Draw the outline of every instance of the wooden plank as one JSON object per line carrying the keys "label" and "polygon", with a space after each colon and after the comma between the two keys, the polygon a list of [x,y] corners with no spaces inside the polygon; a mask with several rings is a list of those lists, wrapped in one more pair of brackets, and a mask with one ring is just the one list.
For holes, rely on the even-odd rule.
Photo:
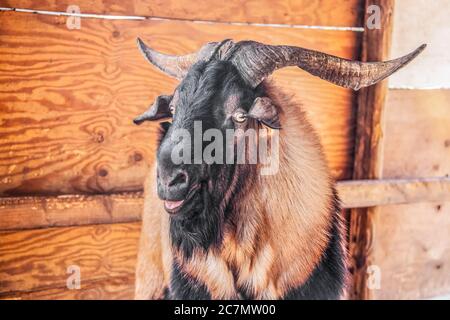
{"label": "wooden plank", "polygon": [[[375,179],[381,177],[382,165],[383,145],[382,141],[383,133],[383,116],[385,97],[387,90],[387,82],[383,81],[376,85],[360,90],[358,97],[358,108],[357,115],[355,151],[353,175],[353,179]],[[371,297],[367,285],[367,269],[370,264],[370,260],[372,241],[372,222],[377,209],[372,207],[365,209],[353,209],[350,214],[350,239],[349,246],[351,262],[351,270],[353,278],[349,296],[354,299],[367,299]],[[366,0],[366,8],[372,5],[377,5],[381,10],[381,29],[366,29],[362,44],[362,61],[382,61],[388,58],[391,41],[392,25],[392,18],[394,6],[394,0]],[[364,20],[367,21],[368,15]]]}
{"label": "wooden plank", "polygon": [[88,281],[90,282],[80,284],[80,289],[73,289],[71,290],[66,287],[54,288],[50,288],[37,291],[21,292],[17,292],[5,294],[0,294],[0,299],[17,300],[128,300],[134,298],[134,278],[113,277],[96,281]]}
{"label": "wooden plank", "polygon": [[327,0],[299,0],[295,1],[281,0],[256,0],[244,1],[234,0],[230,1],[208,0],[189,1],[185,0],[170,1],[140,0],[127,1],[113,0],[92,0],[88,2],[77,0],[49,0],[45,1],[31,0],[3,0],[1,6],[42,10],[60,11],[66,12],[69,5],[78,5],[82,13],[92,13],[99,14],[149,16],[179,19],[210,21],[254,23],[279,24],[290,24],[336,26],[360,26],[363,6],[363,0],[341,0],[331,2]]}
{"label": "wooden plank", "polygon": [[[18,230],[55,227],[128,222],[140,221],[143,208],[143,192],[88,196],[72,195],[45,197],[16,197],[0,198],[0,230]],[[450,178],[446,177],[440,178],[400,179],[368,180],[357,180],[341,181],[337,183],[337,191],[342,202],[343,208],[357,208],[386,205],[435,201],[450,201]]]}
{"label": "wooden plank", "polygon": [[[389,83],[391,87],[405,87],[417,89],[424,88],[450,88],[450,59],[448,53],[450,49],[450,41],[445,41],[450,33],[450,25],[448,22],[448,14],[450,11],[450,2],[447,0],[436,0],[432,1],[422,0],[415,0],[412,6],[410,0],[397,0],[395,6],[395,10],[392,47],[392,57],[400,56],[423,43],[428,43],[429,45],[426,50],[405,69],[393,75]],[[423,21],[427,23],[415,23],[415,21]]]}
{"label": "wooden plank", "polygon": [[[2,115],[0,131],[0,195],[107,193],[140,190],[150,161],[153,160],[156,125],[146,124],[137,128],[131,122],[132,118],[143,111],[158,95],[172,91],[177,83],[146,63],[136,48],[135,37],[140,36],[157,49],[170,54],[180,54],[193,51],[208,41],[232,38],[236,40],[251,39],[267,43],[304,46],[348,58],[356,58],[358,54],[358,33],[284,28],[206,24],[171,21],[110,21],[98,19],[83,19],[81,30],[67,30],[64,17],[2,12],[1,16],[0,37],[0,111]],[[353,114],[354,93],[311,76],[297,68],[287,68],[276,73],[274,78],[285,91],[301,101],[322,140],[330,167],[335,177],[339,179],[350,178],[354,123]]]}
{"label": "wooden plank", "polygon": [[450,201],[450,178],[446,177],[442,178],[428,178],[406,179],[361,180],[340,181],[337,185],[337,190],[344,208],[362,208],[375,206],[410,203],[425,202]]}
{"label": "wooden plank", "polygon": [[141,192],[106,195],[95,195],[91,196],[81,195],[51,196],[53,197],[20,197],[0,198],[0,230],[16,230],[68,226],[115,223],[139,221],[141,217],[141,213],[143,209],[143,200]]}
{"label": "wooden plank", "polygon": [[130,278],[134,277],[135,265],[140,227],[140,223],[125,223],[123,224],[99,225],[79,227],[55,228],[0,233],[0,292],[5,293],[19,291],[29,291],[40,290],[55,287],[65,287],[67,279],[70,275],[67,271],[69,266],[74,265],[79,266],[81,273],[81,283],[114,277],[123,277]]}
{"label": "wooden plank", "polygon": [[[382,207],[377,218],[373,238],[375,245],[372,252],[373,261],[380,269],[382,273],[380,290],[373,290],[373,299],[422,299],[450,293],[450,240],[449,236],[450,224],[450,200],[445,201],[431,202],[411,205],[399,205]],[[450,176],[450,114],[449,110],[450,100],[450,90],[390,90],[387,99],[384,177],[391,178],[420,176],[437,177]]]}

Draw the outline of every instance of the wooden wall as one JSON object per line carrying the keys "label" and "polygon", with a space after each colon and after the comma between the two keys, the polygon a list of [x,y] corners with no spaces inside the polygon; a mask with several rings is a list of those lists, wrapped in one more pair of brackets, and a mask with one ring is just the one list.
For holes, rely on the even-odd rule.
{"label": "wooden wall", "polygon": [[[447,39],[450,32],[450,27],[444,14],[450,10],[450,3],[445,0],[430,1],[414,0],[397,0],[395,5],[394,24],[391,56],[396,57],[405,53],[423,43],[428,43],[427,49],[410,65],[389,80],[390,87],[385,108],[384,154],[382,178],[445,177],[450,176],[450,64]],[[369,297],[373,299],[424,299],[450,295],[450,202],[443,202],[427,202],[379,207],[371,218],[372,222],[370,250],[368,252],[368,265],[377,266],[381,272],[381,280],[379,289],[370,290]]]}
{"label": "wooden wall", "polygon": [[[146,63],[136,48],[135,37],[141,37],[158,50],[173,54],[181,54],[195,50],[205,42],[230,38],[235,40],[250,39],[272,44],[290,44],[319,50],[351,59],[359,58],[361,32],[305,28],[301,26],[361,27],[363,0],[327,1],[323,0],[277,1],[171,1],[167,2],[136,0],[131,2],[100,0],[88,1],[0,1],[0,6],[65,12],[68,5],[79,4],[82,13],[148,17],[143,20],[111,20],[92,18],[81,18],[81,29],[69,30],[66,26],[66,17],[16,12],[0,12],[0,196],[0,284],[0,297],[17,299],[40,298],[95,298],[116,299],[132,297],[136,249],[139,232],[139,217],[142,206],[140,193],[147,168],[154,155],[154,126],[147,124],[137,128],[130,121],[160,94],[171,92],[177,83]],[[284,89],[300,100],[322,139],[330,167],[336,179],[348,179],[352,177],[356,94],[350,91],[319,80],[296,68],[288,68],[275,74],[274,78]],[[81,290],[66,289],[67,269],[71,264],[81,267]]]}
{"label": "wooden wall", "polygon": [[[372,259],[371,264],[378,265],[381,271],[381,282],[380,290],[373,290],[373,299],[414,299],[431,298],[450,294],[450,202],[424,202],[420,203],[386,206],[380,208],[375,218]],[[448,176],[450,172],[450,90],[393,90],[388,93],[386,123],[385,155],[383,177],[388,178],[405,178],[421,176],[434,177]]]}
{"label": "wooden wall", "polygon": [[[391,57],[399,57],[426,41],[428,49],[406,68],[391,78],[389,90],[373,88],[358,94],[317,79],[296,68],[288,68],[275,73],[274,78],[281,87],[300,101],[321,138],[332,174],[339,180],[370,178],[397,179],[443,177],[450,175],[450,64],[445,36],[450,32],[444,9],[449,7],[448,1],[395,0],[394,15],[386,18],[392,23],[393,31],[380,31],[381,37],[344,28],[363,26],[364,6],[373,3],[394,7],[392,0],[329,0],[196,1],[110,0],[75,1],[0,0],[0,7],[6,7],[65,12],[69,5],[79,5],[81,13],[130,16],[126,19],[81,18],[81,29],[67,29],[67,17],[0,10],[0,299],[124,299],[133,297],[135,263],[142,207],[142,184],[155,150],[155,126],[148,124],[137,127],[130,121],[160,94],[171,92],[177,83],[146,63],[136,48],[135,40],[138,35],[156,49],[171,54],[181,54],[194,51],[205,42],[230,38],[235,40],[250,39],[272,44],[291,44],[319,50],[351,59],[372,57],[384,59],[392,42]],[[364,242],[357,244],[361,250],[355,260],[354,274],[363,278],[355,298],[384,299],[430,298],[450,295],[450,218],[450,204],[447,200],[375,207],[365,210]],[[398,199],[404,191],[396,180],[390,180],[389,189],[379,188],[377,196],[366,181],[340,184],[341,195],[357,194],[354,189],[359,183],[361,194],[367,193],[370,204],[395,202],[387,190],[394,190]],[[354,156],[368,130],[379,145],[375,148],[382,153],[367,158],[372,162],[377,159],[377,175],[357,176],[358,158]],[[360,107],[365,95],[372,95],[374,103],[380,103],[383,90],[387,91],[386,101],[376,129],[361,126],[359,115],[365,110],[375,110],[370,104]],[[69,290],[66,285],[70,265],[78,265],[81,270],[81,290]],[[377,267],[380,272],[380,288],[368,287],[367,267]],[[415,200],[424,199],[423,188]],[[361,52],[361,47],[374,49],[369,52]]]}

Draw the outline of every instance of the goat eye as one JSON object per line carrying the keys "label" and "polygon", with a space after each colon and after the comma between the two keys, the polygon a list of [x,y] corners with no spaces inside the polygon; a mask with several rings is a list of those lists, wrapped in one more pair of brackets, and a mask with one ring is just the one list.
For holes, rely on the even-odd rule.
{"label": "goat eye", "polygon": [[170,106],[169,109],[170,112],[173,116],[175,112],[175,107],[174,106]]}
{"label": "goat eye", "polygon": [[235,114],[234,112],[233,119],[234,121],[240,123],[242,123],[246,121],[246,117],[245,113],[241,112],[236,112]]}

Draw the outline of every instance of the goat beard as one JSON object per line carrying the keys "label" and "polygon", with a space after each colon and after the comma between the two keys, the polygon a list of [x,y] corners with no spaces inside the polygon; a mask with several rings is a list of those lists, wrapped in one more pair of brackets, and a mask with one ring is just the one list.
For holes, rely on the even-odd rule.
{"label": "goat beard", "polygon": [[223,235],[224,211],[220,210],[220,206],[214,205],[214,201],[208,192],[207,188],[202,188],[201,194],[202,200],[195,205],[187,217],[181,219],[175,218],[170,218],[170,236],[172,245],[176,250],[180,252],[185,259],[189,259],[195,251],[199,249],[206,251],[212,247],[220,245]]}
{"label": "goat beard", "polygon": [[[247,187],[251,186],[254,179],[256,170],[254,166],[244,165],[236,165],[232,171],[231,178],[227,183],[227,178],[222,176],[215,181],[215,185],[209,183],[201,188],[201,193],[197,195],[202,197],[196,201],[195,205],[183,218],[170,218],[170,235],[172,247],[179,252],[184,259],[189,259],[195,250],[201,250],[205,252],[212,248],[219,248],[222,242],[225,226],[228,222],[233,223],[240,202],[247,191]],[[228,185],[228,189],[222,190],[224,185]]]}

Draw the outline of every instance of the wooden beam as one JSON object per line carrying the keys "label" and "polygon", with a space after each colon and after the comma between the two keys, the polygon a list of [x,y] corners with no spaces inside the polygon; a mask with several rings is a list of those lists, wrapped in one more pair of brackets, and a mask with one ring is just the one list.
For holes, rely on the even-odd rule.
{"label": "wooden beam", "polygon": [[[0,198],[0,231],[7,231],[55,227],[75,226],[82,225],[119,223],[140,221],[143,208],[143,192],[138,192],[106,195],[96,195],[92,196],[82,195],[19,197]],[[418,202],[450,201],[450,177],[440,178],[395,179],[385,180],[358,180],[342,181],[337,183],[337,189],[344,208],[361,208],[365,207]]]}
{"label": "wooden beam", "polygon": [[18,291],[6,293],[0,293],[0,300],[84,300],[128,300],[134,298],[134,277],[107,277],[109,278],[91,281],[82,281],[80,284],[80,289],[68,289],[67,286],[57,287],[52,287],[39,290],[25,291]]}
{"label": "wooden beam", "polygon": [[[384,81],[376,85],[360,90],[358,97],[358,104],[356,129],[353,179],[379,179],[382,173],[383,137],[383,118],[385,99],[387,91],[387,82]],[[352,209],[350,215],[350,239],[349,248],[353,278],[348,295],[350,299],[370,299],[370,292],[367,287],[367,269],[370,264],[370,254],[372,243],[372,221],[378,208],[372,207],[367,209]],[[377,5],[381,10],[381,29],[366,29],[363,36],[361,61],[379,61],[388,59],[391,41],[394,0],[366,0],[365,22],[369,20],[368,6]]]}
{"label": "wooden beam", "polygon": [[442,178],[399,179],[379,180],[358,180],[342,181],[337,184],[338,193],[344,208],[363,208],[375,206],[421,202],[427,202],[450,201],[450,177]]}
{"label": "wooden beam", "polygon": [[17,230],[80,225],[117,223],[139,221],[143,207],[143,197],[141,192],[136,192],[132,193],[127,193],[107,195],[96,195],[92,196],[84,195],[72,195],[44,197],[20,197],[0,198],[0,230]]}

